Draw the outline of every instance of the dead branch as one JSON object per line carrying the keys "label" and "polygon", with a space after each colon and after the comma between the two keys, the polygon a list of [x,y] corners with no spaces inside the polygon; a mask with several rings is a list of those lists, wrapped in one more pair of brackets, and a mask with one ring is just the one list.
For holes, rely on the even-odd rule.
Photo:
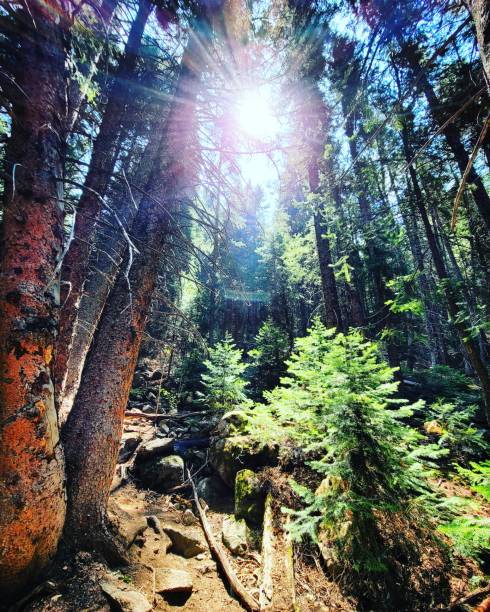
{"label": "dead branch", "polygon": [[188,478],[192,486],[194,499],[208,544],[213,555],[219,563],[232,589],[246,609],[252,612],[259,612],[260,608],[259,604],[246,590],[239,580],[229,562],[224,551],[215,539],[204,511],[201,506],[198,498],[196,489],[189,470],[188,471]]}

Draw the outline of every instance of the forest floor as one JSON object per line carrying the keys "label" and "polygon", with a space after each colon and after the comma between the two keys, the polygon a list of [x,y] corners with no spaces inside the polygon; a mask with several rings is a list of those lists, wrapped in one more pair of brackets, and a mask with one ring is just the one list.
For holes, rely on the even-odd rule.
{"label": "forest floor", "polygon": [[[227,580],[211,553],[199,520],[194,514],[191,489],[187,482],[168,493],[159,493],[143,488],[138,481],[128,477],[131,460],[119,467],[109,505],[110,515],[128,546],[130,565],[117,569],[110,569],[102,559],[88,552],[80,552],[75,556],[58,562],[44,590],[34,592],[32,597],[11,611],[49,612],[104,611],[143,612],[173,610],[185,610],[191,612],[231,612],[244,609],[230,589]],[[296,609],[305,612],[350,612],[363,609],[358,600],[342,591],[337,583],[326,576],[319,554],[314,548],[295,547],[294,570]],[[259,543],[238,556],[222,547],[238,578],[250,594],[257,599],[263,579],[261,549]],[[457,561],[449,578],[450,600],[454,602],[471,591],[470,578],[479,572],[476,564],[462,559]],[[217,543],[221,543],[223,519],[233,514],[233,498],[231,490],[220,496],[218,504],[205,510]],[[138,431],[144,440],[154,439],[157,428],[142,415],[139,419],[127,418],[126,433]],[[273,571],[274,590],[287,592],[286,574],[276,567]],[[282,605],[267,610],[284,611],[293,607]],[[440,486],[452,493],[452,485],[440,482]],[[431,559],[427,559],[427,573],[431,573]],[[195,474],[199,469],[193,462],[191,471]],[[433,610],[448,610],[452,608],[438,607]],[[267,477],[275,478],[273,469]],[[206,469],[207,459],[201,468]],[[166,589],[160,588],[163,580]]]}

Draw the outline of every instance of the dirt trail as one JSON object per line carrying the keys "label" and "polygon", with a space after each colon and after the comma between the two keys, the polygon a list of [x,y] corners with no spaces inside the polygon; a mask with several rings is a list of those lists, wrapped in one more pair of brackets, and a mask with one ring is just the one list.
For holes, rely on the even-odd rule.
{"label": "dirt trail", "polygon": [[[173,504],[168,496],[140,491],[132,485],[128,485],[116,491],[111,500],[111,509],[123,517],[123,530],[140,519],[146,520],[146,516],[156,516],[162,525],[173,527],[180,533],[199,540],[205,550],[196,556],[187,559],[173,551],[172,544],[165,532],[158,534],[153,528],[148,526],[136,538],[130,549],[132,565],[125,570],[124,578],[129,588],[141,591],[153,605],[154,610],[162,610],[184,609],[190,612],[238,611],[244,608],[230,595],[212,557],[199,524],[183,525],[183,519],[186,505],[189,509],[191,504]],[[165,597],[153,593],[153,573],[159,568],[167,568],[186,571],[191,575],[193,587],[190,595],[176,593]],[[213,525],[220,524],[221,517],[218,513],[213,513]]]}

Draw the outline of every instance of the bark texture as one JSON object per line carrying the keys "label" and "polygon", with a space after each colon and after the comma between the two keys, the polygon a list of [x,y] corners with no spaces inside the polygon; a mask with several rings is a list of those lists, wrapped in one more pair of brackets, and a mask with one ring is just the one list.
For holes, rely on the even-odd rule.
{"label": "bark texture", "polygon": [[29,0],[19,14],[22,31],[18,47],[19,56],[15,78],[23,93],[13,100],[12,131],[7,150],[8,178],[5,189],[4,214],[2,226],[0,266],[0,419],[1,446],[0,453],[0,593],[13,594],[35,578],[56,551],[65,516],[64,461],[59,440],[52,371],[59,302],[58,264],[63,238],[62,176],[63,128],[66,89],[64,76],[65,38],[63,27],[68,25],[62,2],[47,3]]}
{"label": "bark texture", "polygon": [[[425,73],[420,61],[420,54],[418,48],[404,43],[400,38],[401,54],[407,62],[412,72],[412,82],[418,86],[425,96],[432,115],[437,124],[442,127],[448,118],[444,116],[443,106]],[[490,198],[481,178],[473,166],[468,174],[468,184],[473,186],[472,195],[481,216],[488,230],[490,230]],[[469,156],[461,139],[458,129],[452,122],[444,127],[443,131],[447,144],[453,155],[461,174],[464,173],[469,161]]]}
{"label": "bark texture", "polygon": [[92,544],[97,540],[97,531],[104,528],[107,500],[116,463],[125,410],[144,328],[157,278],[160,253],[172,230],[173,215],[186,197],[189,183],[189,168],[194,162],[192,152],[194,125],[193,120],[199,70],[196,60],[201,43],[191,34],[174,98],[175,102],[168,119],[166,135],[150,177],[133,226],[132,234],[139,252],[135,254],[129,272],[124,264],[105,306],[91,350],[87,358],[80,387],[63,432],[67,461],[68,488],[69,500],[66,537]]}
{"label": "bark texture", "polygon": [[[410,164],[409,172],[414,194],[415,202],[422,221],[434,264],[438,277],[442,281],[449,313],[453,324],[467,353],[470,362],[480,382],[484,401],[487,420],[490,425],[490,376],[486,365],[482,359],[477,341],[472,338],[462,320],[459,304],[461,300],[456,286],[448,271],[446,264],[428,215],[422,192],[415,169]],[[402,130],[402,137],[406,159],[411,160],[413,156],[410,140],[410,136],[407,126],[403,123]]]}
{"label": "bark texture", "polygon": [[467,4],[473,18],[477,35],[477,39],[487,87],[490,94],[490,4],[489,0],[468,0]]}
{"label": "bark texture", "polygon": [[60,319],[60,328],[55,367],[56,379],[56,391],[60,398],[62,411],[66,413],[71,407],[64,398],[73,399],[73,389],[66,389],[67,378],[73,378],[72,373],[68,374],[68,368],[77,368],[78,364],[70,355],[77,315],[84,284],[89,268],[89,258],[97,221],[103,206],[103,198],[105,194],[118,157],[121,126],[125,112],[132,99],[128,92],[128,85],[134,72],[144,29],[152,8],[150,0],[141,0],[137,14],[131,28],[126,45],[124,54],[118,67],[97,137],[94,143],[90,165],[85,182],[84,189],[78,205],[73,238],[63,263],[62,278],[62,309]]}

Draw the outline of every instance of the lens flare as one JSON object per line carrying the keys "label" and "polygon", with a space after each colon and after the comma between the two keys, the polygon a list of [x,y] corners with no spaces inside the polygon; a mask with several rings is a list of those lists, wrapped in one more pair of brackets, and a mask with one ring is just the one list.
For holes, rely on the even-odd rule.
{"label": "lens flare", "polygon": [[270,140],[277,136],[280,127],[278,119],[274,112],[271,93],[264,88],[244,91],[238,99],[236,110],[236,117],[240,129],[245,135],[254,139],[266,141]]}

